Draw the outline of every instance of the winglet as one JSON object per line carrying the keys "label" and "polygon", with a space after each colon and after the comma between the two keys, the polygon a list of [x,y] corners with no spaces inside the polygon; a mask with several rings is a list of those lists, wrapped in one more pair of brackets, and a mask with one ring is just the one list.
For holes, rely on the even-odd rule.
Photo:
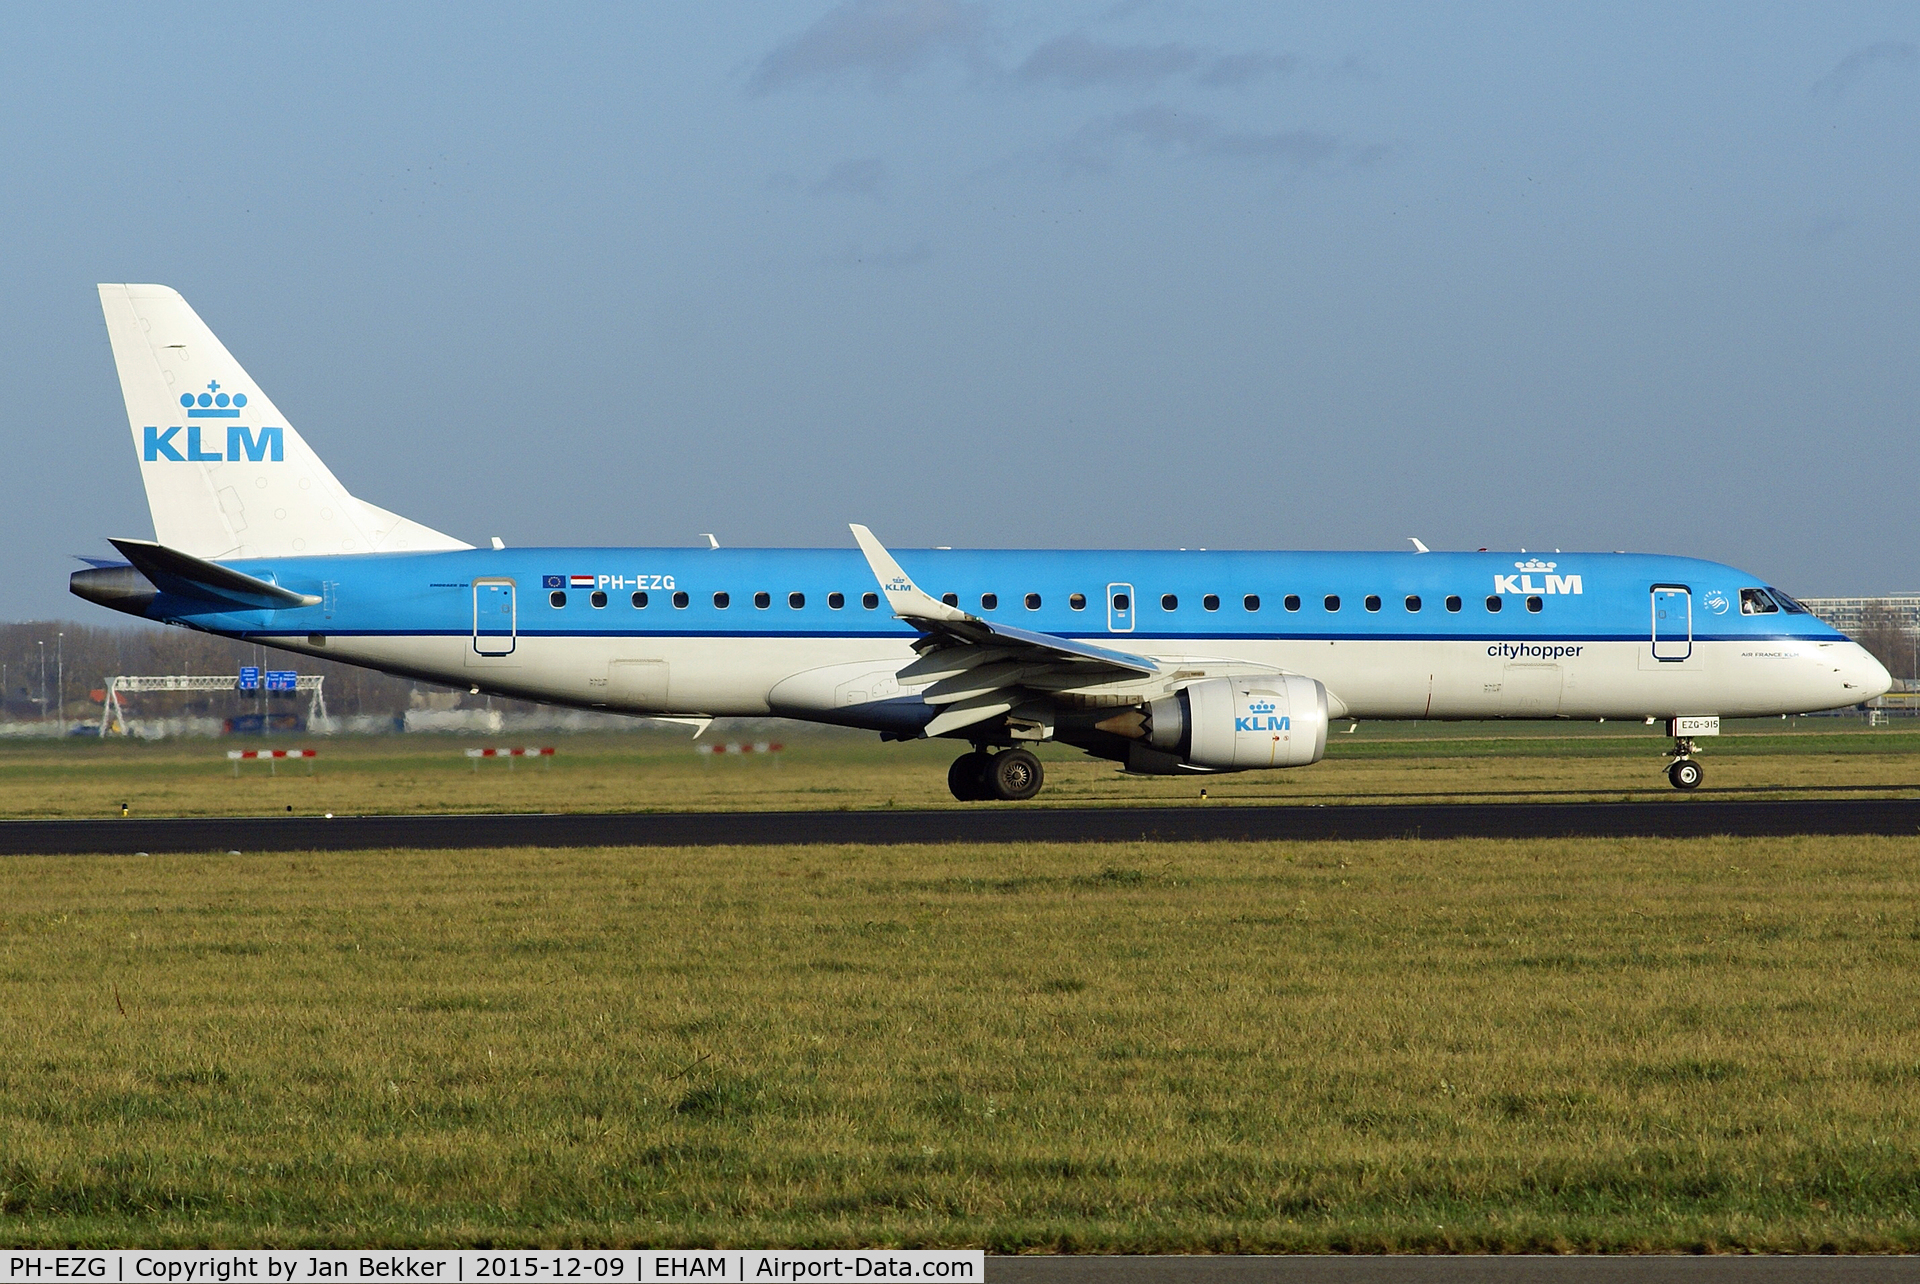
{"label": "winglet", "polygon": [[867,527],[859,524],[850,524],[850,528],[894,613],[902,619],[925,619],[956,622],[975,619],[964,611],[936,600],[918,587]]}
{"label": "winglet", "polygon": [[1423,554],[1431,551],[1421,540],[1416,537],[1407,537],[1414,546],[1414,550],[1416,554]]}

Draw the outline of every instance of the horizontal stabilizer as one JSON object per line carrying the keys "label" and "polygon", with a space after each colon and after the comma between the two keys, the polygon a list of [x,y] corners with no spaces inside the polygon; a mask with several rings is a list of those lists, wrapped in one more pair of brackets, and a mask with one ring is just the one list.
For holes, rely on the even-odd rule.
{"label": "horizontal stabilizer", "polygon": [[165,593],[213,600],[247,609],[285,609],[318,605],[321,597],[301,593],[150,541],[116,538],[109,540],[143,576]]}

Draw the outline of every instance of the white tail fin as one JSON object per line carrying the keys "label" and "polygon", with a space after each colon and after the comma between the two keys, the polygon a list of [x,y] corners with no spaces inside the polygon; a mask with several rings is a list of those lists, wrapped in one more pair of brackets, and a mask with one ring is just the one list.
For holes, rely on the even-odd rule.
{"label": "white tail fin", "polygon": [[183,299],[171,288],[147,284],[102,284],[98,288],[159,544],[207,559],[469,548],[467,544],[351,496]]}

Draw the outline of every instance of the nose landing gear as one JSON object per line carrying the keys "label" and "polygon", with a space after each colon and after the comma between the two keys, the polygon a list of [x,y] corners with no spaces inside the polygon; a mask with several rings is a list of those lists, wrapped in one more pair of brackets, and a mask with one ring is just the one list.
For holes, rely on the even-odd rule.
{"label": "nose landing gear", "polygon": [[1023,801],[1036,796],[1044,783],[1044,771],[1038,758],[1026,749],[1012,749],[993,754],[977,749],[955,759],[949,768],[948,783],[953,796],[960,801],[981,801],[990,800]]}
{"label": "nose landing gear", "polygon": [[1702,767],[1692,756],[1695,751],[1694,740],[1688,737],[1676,737],[1673,752],[1674,759],[1667,771],[1668,778],[1674,788],[1685,791],[1696,789],[1702,782],[1704,774]]}

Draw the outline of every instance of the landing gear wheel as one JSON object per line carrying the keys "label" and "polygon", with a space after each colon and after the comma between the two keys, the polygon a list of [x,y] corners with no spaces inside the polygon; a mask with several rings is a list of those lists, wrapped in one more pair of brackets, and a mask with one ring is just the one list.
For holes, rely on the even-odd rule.
{"label": "landing gear wheel", "polygon": [[971,751],[955,759],[950,766],[948,776],[949,790],[957,801],[981,801],[991,797],[985,778],[991,760],[988,754],[977,751]]}
{"label": "landing gear wheel", "polygon": [[1022,801],[1032,798],[1041,790],[1044,780],[1043,767],[1035,755],[1024,749],[1014,749],[997,754],[990,760],[984,777],[995,798],[1008,801]]}
{"label": "landing gear wheel", "polygon": [[1704,773],[1699,763],[1691,759],[1681,759],[1672,763],[1667,772],[1670,782],[1674,788],[1682,790],[1692,790],[1698,788],[1702,781]]}

